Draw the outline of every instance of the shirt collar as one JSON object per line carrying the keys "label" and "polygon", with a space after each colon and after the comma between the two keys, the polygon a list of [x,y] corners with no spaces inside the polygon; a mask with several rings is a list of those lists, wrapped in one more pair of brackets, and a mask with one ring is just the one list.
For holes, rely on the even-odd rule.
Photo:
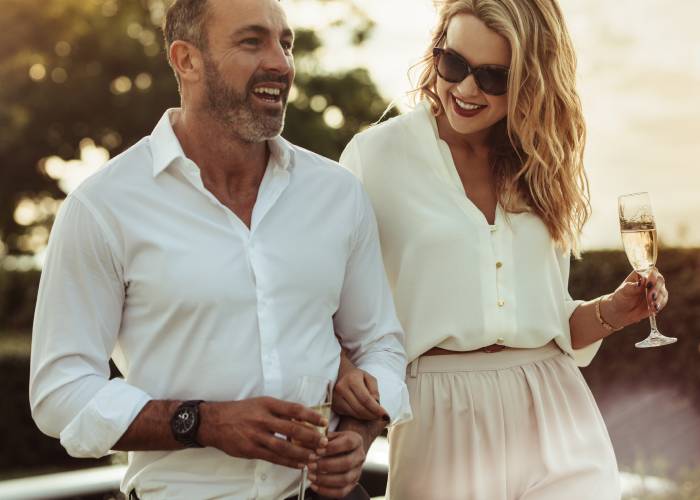
{"label": "shirt collar", "polygon": [[[175,160],[187,158],[173,129],[172,123],[180,108],[171,108],[164,113],[152,132],[150,138],[153,160],[153,176],[155,177],[172,164]],[[270,165],[283,170],[287,170],[293,167],[294,161],[294,150],[290,143],[279,135],[267,141],[270,152]]]}
{"label": "shirt collar", "polygon": [[294,164],[294,150],[291,144],[286,140],[280,136],[277,136],[267,141],[268,147],[270,151],[270,158],[269,163],[270,165],[283,170],[289,170],[293,168]]}
{"label": "shirt collar", "polygon": [[158,122],[150,136],[150,140],[153,159],[153,176],[155,177],[168,167],[172,163],[177,159],[185,159],[186,156],[172,128],[172,123],[179,109],[177,108],[171,108],[166,111]]}

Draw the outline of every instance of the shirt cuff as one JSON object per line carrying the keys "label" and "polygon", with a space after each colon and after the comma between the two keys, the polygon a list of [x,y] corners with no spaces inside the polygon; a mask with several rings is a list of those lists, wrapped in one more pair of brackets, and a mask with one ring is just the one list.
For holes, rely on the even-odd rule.
{"label": "shirt cuff", "polygon": [[575,362],[578,367],[585,367],[589,365],[597,353],[600,348],[602,344],[603,339],[601,339],[587,346],[580,349],[572,349],[572,356]]}
{"label": "shirt cuff", "polygon": [[390,419],[390,426],[412,419],[412,413],[409,401],[409,394],[405,382],[397,377],[393,372],[380,365],[373,364],[369,364],[364,366],[357,366],[361,369],[374,376],[377,381],[380,397],[380,405],[388,412]]}
{"label": "shirt cuff", "polygon": [[[585,367],[589,365],[597,353],[602,343],[602,339],[580,349],[575,349],[571,348],[571,355],[573,359],[578,367]],[[578,307],[586,301],[580,300],[567,300],[565,303],[566,317],[567,327],[571,316]]]}
{"label": "shirt cuff", "polygon": [[111,380],[95,394],[89,402],[69,423],[60,434],[60,442],[71,456],[79,458],[98,458],[109,454],[112,447],[120,438],[143,408],[151,399],[150,395],[118,378]]}

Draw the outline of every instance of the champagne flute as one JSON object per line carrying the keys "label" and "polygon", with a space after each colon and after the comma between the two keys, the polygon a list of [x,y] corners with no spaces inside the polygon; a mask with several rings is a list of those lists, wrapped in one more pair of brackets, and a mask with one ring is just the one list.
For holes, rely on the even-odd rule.
{"label": "champagne flute", "polygon": [[[649,194],[645,192],[622,195],[618,198],[619,220],[623,246],[629,262],[637,273],[646,278],[655,266],[658,252],[656,227],[651,205]],[[655,312],[648,304],[651,329],[650,333],[646,339],[635,344],[636,348],[644,348],[661,346],[677,342],[676,338],[663,336],[657,328]]]}
{"label": "champagne flute", "polygon": [[[293,400],[319,413],[328,421],[330,420],[333,388],[333,381],[324,377],[305,375],[298,378],[294,393]],[[301,477],[298,492],[298,500],[304,500],[305,486],[308,470],[305,465],[301,472]],[[317,430],[323,435],[327,435],[327,426],[316,426]]]}

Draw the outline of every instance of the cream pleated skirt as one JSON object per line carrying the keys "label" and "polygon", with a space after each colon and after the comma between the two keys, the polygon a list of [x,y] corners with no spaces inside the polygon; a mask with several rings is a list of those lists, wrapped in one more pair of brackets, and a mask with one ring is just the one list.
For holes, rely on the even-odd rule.
{"label": "cream pleated skirt", "polygon": [[590,390],[574,362],[553,343],[539,349],[507,349],[497,353],[470,353],[421,357],[408,366],[407,382],[414,416],[412,421],[394,427],[389,431],[390,453],[388,500],[611,500],[620,498],[620,486],[616,460],[605,425]]}

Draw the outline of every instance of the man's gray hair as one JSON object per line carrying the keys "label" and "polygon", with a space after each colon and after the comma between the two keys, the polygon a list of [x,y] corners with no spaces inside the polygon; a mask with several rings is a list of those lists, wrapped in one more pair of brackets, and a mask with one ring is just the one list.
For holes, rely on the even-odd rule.
{"label": "man's gray hair", "polygon": [[205,23],[207,15],[207,7],[208,0],[175,0],[168,9],[164,20],[163,29],[166,53],[170,64],[174,71],[179,84],[179,76],[176,71],[170,58],[169,49],[172,43],[177,40],[189,42],[201,50],[206,50],[207,46],[207,32]]}

